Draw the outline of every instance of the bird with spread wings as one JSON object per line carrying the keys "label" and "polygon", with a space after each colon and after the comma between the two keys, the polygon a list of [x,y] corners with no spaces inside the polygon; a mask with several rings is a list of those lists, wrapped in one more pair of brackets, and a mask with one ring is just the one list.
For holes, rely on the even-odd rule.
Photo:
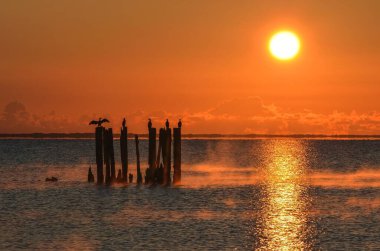
{"label": "bird with spread wings", "polygon": [[103,123],[109,123],[110,121],[108,119],[104,118],[105,119],[99,118],[99,120],[93,120],[88,124],[91,125],[96,125],[100,127]]}

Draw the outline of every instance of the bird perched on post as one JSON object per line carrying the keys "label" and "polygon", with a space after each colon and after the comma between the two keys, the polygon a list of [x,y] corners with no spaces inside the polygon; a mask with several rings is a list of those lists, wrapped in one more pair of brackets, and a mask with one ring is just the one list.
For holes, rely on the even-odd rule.
{"label": "bird perched on post", "polygon": [[166,123],[165,123],[167,130],[169,127],[169,123],[168,119],[166,119]]}
{"label": "bird perched on post", "polygon": [[181,128],[182,127],[182,123],[180,118],[178,124],[178,128]]}
{"label": "bird perched on post", "polygon": [[97,125],[99,128],[103,123],[107,123],[105,122],[109,123],[109,120],[105,118],[104,119],[100,118],[99,119],[98,121],[94,120],[93,120],[88,124],[91,125]]}
{"label": "bird perched on post", "polygon": [[126,126],[126,119],[124,118],[122,123],[122,127],[125,128]]}
{"label": "bird perched on post", "polygon": [[148,129],[150,130],[152,127],[152,123],[150,117],[148,120]]}

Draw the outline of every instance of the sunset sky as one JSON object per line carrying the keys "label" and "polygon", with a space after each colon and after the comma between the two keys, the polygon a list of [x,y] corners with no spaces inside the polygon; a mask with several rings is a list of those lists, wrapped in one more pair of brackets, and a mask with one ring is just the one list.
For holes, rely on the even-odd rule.
{"label": "sunset sky", "polygon": [[[17,0],[19,1],[0,1],[0,133],[61,132],[93,132],[87,122],[100,116],[110,118],[113,128],[118,128],[125,115],[130,132],[145,133],[147,118],[152,117],[154,127],[160,127],[168,117],[173,123],[182,117],[184,133],[352,134],[380,134],[380,0],[312,1],[224,1],[220,0],[200,1],[157,0],[121,1],[103,1],[77,0],[67,1]],[[300,54],[291,61],[280,61],[271,56],[268,50],[268,43],[271,36],[279,30],[290,30],[297,34],[301,42]]]}

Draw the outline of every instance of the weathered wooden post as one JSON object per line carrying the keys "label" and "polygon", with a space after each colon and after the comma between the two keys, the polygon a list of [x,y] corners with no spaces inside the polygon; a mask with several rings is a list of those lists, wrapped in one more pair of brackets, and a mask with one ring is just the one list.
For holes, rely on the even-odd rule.
{"label": "weathered wooden post", "polygon": [[[166,157],[167,159],[166,150],[167,150],[166,143],[167,139],[166,134],[166,129],[162,128],[161,134],[162,132],[161,139],[161,143],[162,163],[161,184],[166,184],[167,167],[166,163],[167,163]],[[161,165],[160,166],[161,168]]]}
{"label": "weathered wooden post", "polygon": [[114,151],[113,136],[113,132],[112,128],[110,128],[108,129],[109,145],[109,153],[111,169],[111,183],[116,181],[116,175],[115,164]]}
{"label": "weathered wooden post", "polygon": [[159,142],[157,154],[156,164],[156,168],[158,168],[160,165],[160,159],[162,150],[163,134],[163,130],[164,129],[160,128],[159,135]]}
{"label": "weathered wooden post", "polygon": [[122,180],[123,182],[127,182],[128,168],[128,140],[127,142],[128,131],[127,127],[125,125],[125,120],[124,118],[123,123],[121,128],[120,139],[120,149],[122,168]]}
{"label": "weathered wooden post", "polygon": [[163,158],[164,164],[164,185],[170,185],[171,181],[171,140],[172,142],[171,130],[170,128],[166,128],[165,131],[165,137],[164,135],[165,140],[164,144],[163,149],[165,149],[165,153],[163,150],[163,156],[166,156]]}
{"label": "weathered wooden post", "polygon": [[156,128],[148,128],[149,132],[149,143],[148,162],[148,168],[146,171],[145,183],[152,183],[154,180],[155,171],[156,151]]}
{"label": "weathered wooden post", "polygon": [[104,131],[104,162],[106,166],[105,182],[107,185],[111,183],[111,173],[110,156],[110,144],[109,135],[109,131],[110,130],[106,129]]}
{"label": "weathered wooden post", "polygon": [[136,151],[137,170],[137,184],[141,184],[142,182],[142,176],[140,168],[140,159],[139,148],[139,144],[138,135],[135,135]]}
{"label": "weathered wooden post", "polygon": [[181,181],[181,128],[173,128],[173,158],[174,166],[173,183],[176,184],[180,183]]}
{"label": "weathered wooden post", "polygon": [[150,128],[149,131],[149,155],[148,159],[149,167],[155,168],[156,152],[156,128]]}
{"label": "weathered wooden post", "polygon": [[103,167],[103,136],[104,128],[100,126],[98,126],[95,131],[96,145],[96,153],[97,173],[97,184],[101,184],[104,182]]}
{"label": "weathered wooden post", "polygon": [[161,184],[163,183],[163,168],[161,164],[160,158],[162,153],[162,148],[164,137],[164,129],[162,128],[160,128],[159,133],[159,144],[158,146],[157,157],[155,165],[155,173],[154,182]]}

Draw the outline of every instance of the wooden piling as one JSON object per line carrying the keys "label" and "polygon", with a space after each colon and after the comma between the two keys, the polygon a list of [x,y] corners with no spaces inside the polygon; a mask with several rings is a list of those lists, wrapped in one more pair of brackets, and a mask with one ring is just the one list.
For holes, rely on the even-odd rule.
{"label": "wooden piling", "polygon": [[162,154],[163,150],[164,138],[164,130],[162,127],[159,132],[159,145],[157,155],[156,167],[158,168],[160,166],[161,162],[160,157],[161,159],[161,154],[162,156],[162,160],[164,155],[163,152]]}
{"label": "wooden piling", "polygon": [[104,163],[106,167],[105,170],[105,182],[108,186],[111,182],[111,172],[110,153],[110,144],[109,135],[109,131],[110,130],[106,129],[104,131],[104,141],[103,139],[104,145]]}
{"label": "wooden piling", "polygon": [[95,133],[96,145],[96,153],[97,173],[97,184],[101,184],[104,182],[103,167],[103,136],[104,128],[102,127],[96,127]]}
{"label": "wooden piling", "polygon": [[156,159],[156,128],[149,128],[149,145],[148,150],[149,148],[148,155],[148,167],[146,170],[145,183],[148,184],[153,183],[155,179],[155,173],[156,163],[155,165]]}
{"label": "wooden piling", "polygon": [[181,181],[181,128],[173,128],[173,158],[174,166],[173,183],[175,184],[179,184]]}
{"label": "wooden piling", "polygon": [[149,154],[148,159],[149,167],[154,168],[155,168],[156,152],[156,128],[150,128],[149,131]]}
{"label": "wooden piling", "polygon": [[113,132],[112,128],[110,128],[108,129],[109,145],[109,154],[111,169],[111,183],[116,181],[116,175],[115,164],[114,151],[113,136]]}
{"label": "wooden piling", "polygon": [[128,139],[127,141],[128,130],[124,123],[122,127],[121,126],[120,141],[120,149],[122,168],[122,180],[123,182],[127,182],[128,170]]}
{"label": "wooden piling", "polygon": [[137,169],[137,184],[141,184],[142,182],[142,176],[140,166],[140,159],[139,148],[139,144],[138,135],[135,135],[136,152]]}
{"label": "wooden piling", "polygon": [[162,168],[160,157],[161,157],[163,141],[164,137],[164,130],[162,127],[159,131],[159,141],[157,154],[155,166],[156,167],[155,172],[154,182],[158,184],[163,184],[163,166]]}
{"label": "wooden piling", "polygon": [[[166,184],[166,177],[167,171],[166,164],[167,162],[166,157],[167,159],[166,150],[167,150],[166,143],[167,139],[166,134],[166,129],[163,129],[162,127],[161,131],[162,135],[161,136],[161,146],[162,162],[161,160],[162,166],[161,180],[161,184]],[[160,166],[161,168],[161,165]]]}
{"label": "wooden piling", "polygon": [[[166,127],[164,135],[163,149],[163,153],[164,171],[164,185],[168,185],[167,186],[171,184],[171,142],[172,140],[171,129]],[[165,148],[165,152],[164,150]]]}

